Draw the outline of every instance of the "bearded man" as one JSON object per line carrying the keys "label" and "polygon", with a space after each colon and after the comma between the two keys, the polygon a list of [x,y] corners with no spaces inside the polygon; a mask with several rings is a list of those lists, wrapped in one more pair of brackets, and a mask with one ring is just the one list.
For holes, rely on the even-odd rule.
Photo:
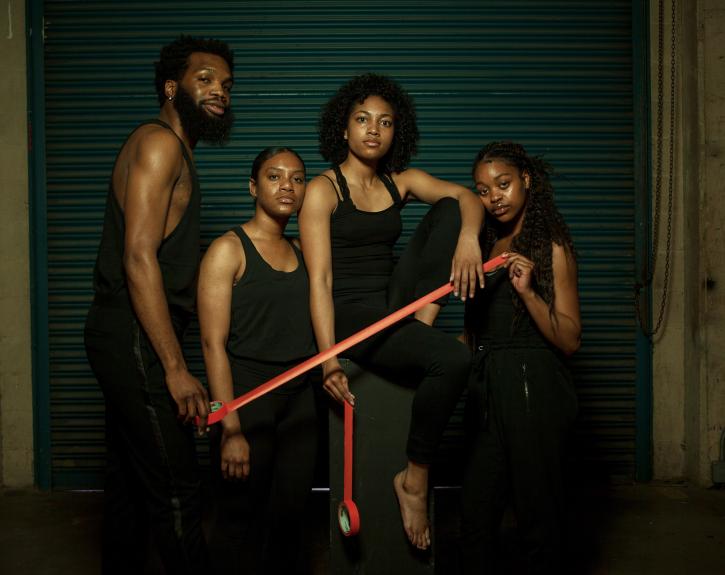
{"label": "bearded man", "polygon": [[209,407],[207,394],[200,381],[189,372],[181,348],[183,334],[194,309],[200,244],[200,192],[192,151],[199,140],[222,144],[229,136],[233,119],[230,106],[233,60],[229,47],[221,41],[183,36],[161,49],[155,80],[160,109],[159,117],[142,123],[130,134],[117,155],[109,186],[102,237],[94,271],[94,298],[85,325],[85,344],[89,362],[104,394],[106,414],[107,472],[106,476],[102,565],[104,574],[143,572],[147,560],[147,525],[151,531],[153,543],[167,573],[199,573],[208,569],[207,554],[201,523],[201,487],[191,423],[198,415],[204,430]]}

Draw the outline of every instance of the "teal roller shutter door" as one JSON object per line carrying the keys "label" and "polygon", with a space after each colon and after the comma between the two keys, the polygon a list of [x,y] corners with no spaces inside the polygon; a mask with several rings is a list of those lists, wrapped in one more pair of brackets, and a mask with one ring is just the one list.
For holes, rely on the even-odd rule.
{"label": "teal roller shutter door", "polygon": [[[517,139],[556,167],[557,202],[572,228],[579,256],[584,343],[573,364],[580,398],[579,461],[604,466],[610,473],[632,477],[635,463],[635,383],[638,363],[632,292],[635,274],[635,162],[632,5],[631,1],[388,1],[348,2],[318,1],[170,2],[45,0],[45,87],[47,134],[48,272],[52,481],[55,486],[97,485],[103,468],[103,403],[83,351],[82,327],[91,296],[91,274],[99,237],[109,174],[116,151],[134,124],[157,113],[152,68],[160,47],[181,32],[221,38],[231,43],[236,57],[234,99],[236,122],[231,144],[221,149],[200,146],[196,154],[203,187],[203,244],[250,215],[253,206],[245,190],[249,167],[256,152],[267,145],[291,145],[302,154],[312,175],[326,167],[317,152],[316,121],[321,104],[351,75],[370,70],[393,75],[415,96],[422,139],[414,165],[443,178],[470,185],[470,162],[481,145],[492,139]],[[456,303],[445,310],[440,326],[453,333],[460,332],[462,306]],[[187,344],[194,368],[202,374],[197,332]],[[425,208],[413,205],[404,212],[407,236]],[[454,418],[448,449],[460,438],[460,412]]]}

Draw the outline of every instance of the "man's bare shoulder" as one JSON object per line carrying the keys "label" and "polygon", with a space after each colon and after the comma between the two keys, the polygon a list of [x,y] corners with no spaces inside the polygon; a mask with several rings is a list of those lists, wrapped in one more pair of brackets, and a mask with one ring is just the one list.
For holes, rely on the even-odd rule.
{"label": "man's bare shoulder", "polygon": [[[117,190],[117,200],[126,213],[127,218],[134,218],[135,214],[127,211],[129,198],[153,198],[167,209],[169,195],[177,194],[176,190],[181,189],[181,195],[177,195],[181,202],[188,194],[184,187],[177,187],[187,170],[179,140],[171,130],[154,124],[141,126],[132,133],[119,155],[114,169],[113,180],[114,189]],[[158,217],[169,215],[165,211]],[[146,215],[152,214],[147,210]]]}
{"label": "man's bare shoulder", "polygon": [[163,156],[167,161],[175,158],[180,159],[183,155],[180,142],[172,130],[156,124],[146,124],[134,131],[128,139],[125,147],[132,157],[140,159],[147,155],[153,157]]}

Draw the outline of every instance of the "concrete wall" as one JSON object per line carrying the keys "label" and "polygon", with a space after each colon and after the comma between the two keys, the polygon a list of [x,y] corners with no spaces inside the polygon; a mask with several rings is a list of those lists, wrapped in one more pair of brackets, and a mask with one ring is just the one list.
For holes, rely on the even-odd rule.
{"label": "concrete wall", "polygon": [[[671,279],[668,285],[669,297],[662,329],[654,339],[653,374],[653,461],[655,478],[670,480],[686,479],[702,486],[711,484],[710,464],[719,457],[719,440],[725,421],[725,389],[723,385],[725,361],[725,300],[722,283],[725,279],[725,248],[722,228],[725,215],[725,195],[722,188],[725,175],[725,0],[701,0],[697,2],[677,2],[676,26],[675,153],[675,173]],[[664,283],[668,136],[670,99],[669,81],[670,43],[672,38],[670,2],[665,2],[665,59],[664,170],[661,224],[658,246],[658,269],[653,300],[655,319]],[[657,26],[658,0],[652,0],[652,127],[656,136]],[[656,141],[652,156],[656,161]]]}
{"label": "concrete wall", "polygon": [[703,108],[702,119],[703,131],[701,143],[701,184],[703,193],[701,234],[704,275],[701,279],[700,289],[704,298],[704,321],[702,325],[704,342],[703,367],[699,389],[701,407],[698,412],[700,423],[695,433],[701,438],[698,450],[699,456],[688,469],[687,473],[705,483],[710,477],[710,461],[720,458],[719,441],[725,427],[725,235],[722,230],[725,223],[725,0],[705,0],[703,4],[699,34],[699,53],[703,71],[700,82],[702,92],[700,100]]}
{"label": "concrete wall", "polygon": [[11,0],[3,3],[0,13],[0,74],[3,85],[0,95],[0,243],[2,249],[0,256],[0,347],[0,486],[25,486],[33,484],[33,440],[29,265],[27,120],[25,0]]}
{"label": "concrete wall", "polygon": [[[692,116],[697,117],[697,102],[685,97],[683,86],[691,86],[683,81],[683,72],[688,76],[697,71],[690,60],[696,52],[696,40],[683,37],[682,8],[677,15],[676,40],[674,137],[671,138],[671,44],[673,40],[671,2],[665,0],[662,60],[662,100],[658,101],[659,0],[651,0],[650,48],[652,157],[653,223],[659,211],[659,231],[657,239],[654,288],[652,293],[653,325],[657,324],[665,286],[665,271],[668,252],[668,195],[672,193],[671,233],[669,246],[670,274],[667,283],[666,306],[660,328],[653,338],[653,475],[659,479],[684,479],[686,454],[685,429],[686,378],[699,369],[699,354],[688,342],[691,331],[693,309],[697,311],[700,298],[690,289],[692,277],[688,275],[693,265],[692,250],[697,254],[698,247],[687,240],[686,235],[698,239],[695,228],[699,222],[699,216],[692,217],[692,210],[698,210],[698,202],[683,202],[684,168],[688,168],[688,179],[697,178],[698,162],[697,147],[689,148],[683,145],[684,138],[695,139],[699,127],[689,121]],[[658,158],[661,158],[660,205],[657,211],[655,196],[658,185]],[[671,142],[674,144],[672,190],[670,190],[670,172],[669,159]],[[663,110],[660,122],[657,117],[658,105]],[[692,1],[690,11],[693,5],[696,17],[698,3]],[[682,122],[683,115],[688,117],[688,122]],[[695,268],[695,279],[701,273]],[[663,129],[658,134],[658,122]]]}

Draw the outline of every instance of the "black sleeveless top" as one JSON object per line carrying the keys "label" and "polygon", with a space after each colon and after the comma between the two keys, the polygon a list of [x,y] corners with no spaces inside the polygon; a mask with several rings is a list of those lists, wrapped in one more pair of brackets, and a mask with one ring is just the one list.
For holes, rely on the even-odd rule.
{"label": "black sleeveless top", "polygon": [[[192,184],[191,196],[185,211],[175,228],[162,242],[157,253],[167,300],[171,312],[189,316],[194,311],[200,247],[200,220],[201,198],[199,183],[194,164],[183,142],[177,137],[182,153],[188,168]],[[123,265],[125,225],[124,214],[115,195],[111,176],[105,210],[103,230],[94,272],[95,303],[108,304],[118,307],[130,307],[125,271]],[[134,131],[144,125],[155,124],[170,130],[176,135],[168,124],[157,119],[141,123]]]}
{"label": "black sleeveless top", "polygon": [[[530,408],[530,402],[536,402],[537,410],[544,409],[550,418],[545,424],[550,427],[562,424],[561,413],[570,424],[576,413],[576,396],[569,371],[560,351],[546,340],[527,311],[515,322],[515,309],[512,297],[516,297],[505,267],[486,275],[485,288],[477,292],[475,298],[468,298],[466,302],[466,322],[474,341],[474,351],[465,410],[465,423],[468,433],[475,433],[478,428],[485,428],[489,423],[489,406],[493,398],[496,405],[501,406],[503,388],[514,394],[521,393],[527,414]],[[541,396],[542,391],[548,396],[544,400]],[[535,387],[531,387],[531,381],[536,381]]]}
{"label": "black sleeveless top", "polygon": [[333,297],[335,301],[354,300],[358,301],[373,293],[385,292],[394,267],[393,248],[402,230],[401,210],[404,204],[392,178],[385,174],[378,174],[393,199],[393,205],[386,209],[378,212],[369,212],[358,210],[352,201],[346,180],[338,166],[333,166],[342,199],[338,199],[338,206],[331,216],[330,225],[331,249],[333,279]]}
{"label": "black sleeveless top", "polygon": [[227,342],[227,351],[231,359],[284,364],[308,357],[316,353],[316,349],[310,314],[308,277],[301,253],[291,242],[299,264],[294,271],[286,272],[275,270],[261,256],[242,227],[238,226],[231,230],[239,237],[245,254],[246,264],[244,273],[232,290],[230,333]]}
{"label": "black sleeveless top", "polygon": [[524,313],[518,321],[514,323],[515,311],[512,297],[514,297],[506,268],[501,267],[493,272],[487,273],[485,285],[483,292],[478,292],[475,298],[470,298],[466,303],[467,324],[471,325],[475,346],[479,348],[508,348],[515,347],[538,348],[552,348],[541,333],[528,313]]}

